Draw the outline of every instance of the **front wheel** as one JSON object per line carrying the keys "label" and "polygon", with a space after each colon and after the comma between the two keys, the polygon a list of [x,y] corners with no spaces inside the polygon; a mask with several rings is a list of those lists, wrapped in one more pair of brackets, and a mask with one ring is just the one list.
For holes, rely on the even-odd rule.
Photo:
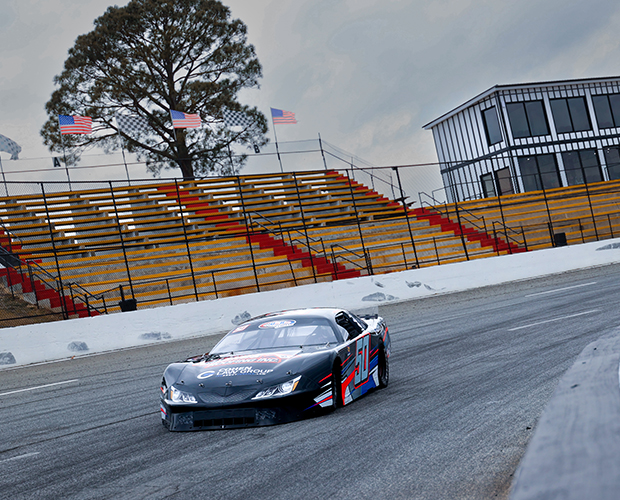
{"label": "front wheel", "polygon": [[379,383],[379,388],[384,388],[388,386],[389,380],[389,361],[385,354],[384,349],[381,349],[379,355],[378,371]]}

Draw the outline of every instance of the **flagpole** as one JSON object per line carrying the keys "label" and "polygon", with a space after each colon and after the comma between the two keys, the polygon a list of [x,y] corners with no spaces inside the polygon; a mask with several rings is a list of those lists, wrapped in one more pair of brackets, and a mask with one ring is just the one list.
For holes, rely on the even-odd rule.
{"label": "flagpole", "polygon": [[63,149],[63,156],[65,164],[65,168],[68,180],[69,187],[69,191],[72,191],[67,161],[66,158],[66,154],[62,131],[61,133],[60,131],[61,144]]}
{"label": "flagpole", "polygon": [[281,170],[281,173],[283,173],[283,168],[278,145],[276,130],[275,123],[273,119],[273,111],[272,114],[272,123],[274,134],[276,149],[277,155],[279,162]]}
{"label": "flagpole", "polygon": [[228,153],[231,166],[231,175],[233,175],[235,174],[234,169],[234,165],[231,151],[230,144],[229,142],[227,146],[228,150]]}
{"label": "flagpole", "polygon": [[[123,160],[128,182],[128,185],[131,186],[131,183],[129,175],[128,168],[126,161],[125,153],[124,148],[123,139],[120,133],[120,127],[118,127],[117,132],[118,134],[121,147]],[[117,126],[118,124],[118,119],[117,121]]]}

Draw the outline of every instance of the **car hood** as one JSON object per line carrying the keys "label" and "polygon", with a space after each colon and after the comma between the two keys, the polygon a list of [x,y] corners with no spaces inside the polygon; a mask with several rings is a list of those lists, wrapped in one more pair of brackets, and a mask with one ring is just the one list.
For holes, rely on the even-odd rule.
{"label": "car hood", "polygon": [[310,350],[302,349],[290,349],[265,352],[245,353],[237,355],[227,355],[220,358],[195,362],[186,362],[174,380],[170,380],[169,384],[182,381],[183,390],[202,392],[211,388],[250,386],[267,386],[285,381],[304,370],[304,371],[326,359],[331,349],[319,349],[315,348]]}

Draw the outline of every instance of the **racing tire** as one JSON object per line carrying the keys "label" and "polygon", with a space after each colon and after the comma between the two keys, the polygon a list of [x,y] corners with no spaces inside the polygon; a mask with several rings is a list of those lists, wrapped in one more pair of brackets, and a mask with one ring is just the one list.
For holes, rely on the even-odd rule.
{"label": "racing tire", "polygon": [[384,388],[388,386],[389,382],[389,363],[388,359],[385,354],[385,350],[381,349],[379,353],[378,372],[379,384],[379,388]]}
{"label": "racing tire", "polygon": [[332,372],[331,385],[332,383],[332,409],[339,408],[343,406],[342,394],[341,377],[341,369],[340,362],[336,360],[333,367]]}

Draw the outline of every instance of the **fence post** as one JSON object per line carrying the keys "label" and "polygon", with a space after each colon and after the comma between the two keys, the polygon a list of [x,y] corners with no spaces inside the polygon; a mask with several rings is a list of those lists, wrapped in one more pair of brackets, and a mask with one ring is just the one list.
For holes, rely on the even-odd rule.
{"label": "fence post", "polygon": [[365,262],[366,260],[367,269],[372,276],[374,274],[374,270],[372,264],[370,252],[364,252]]}
{"label": "fence post", "polygon": [[401,200],[405,214],[408,230],[413,250],[416,263],[416,267],[419,267],[418,257],[417,256],[417,252],[411,227],[408,213],[408,209],[405,201],[405,197],[398,168],[396,167],[392,167],[393,170],[396,171],[396,174],[399,187]]}
{"label": "fence post", "polygon": [[248,224],[246,209],[245,207],[240,176],[236,176],[238,186],[240,199],[246,232],[246,236],[251,256],[253,272],[254,274],[257,292],[260,292],[260,287],[253,250],[250,231],[250,227]]}
{"label": "fence post", "polygon": [[587,181],[585,174],[585,171],[583,172],[584,176],[584,182],[590,210],[593,222],[594,229],[596,241],[599,241],[599,237],[597,228],[596,221],[593,208],[590,194]]}
{"label": "fence post", "polygon": [[296,277],[294,272],[294,268],[293,268],[291,260],[287,259],[290,268],[291,274],[293,278],[294,284],[296,286],[298,286],[297,283]]}
{"label": "fence post", "polygon": [[216,298],[217,299],[219,298],[217,289],[215,275],[214,271],[211,271],[212,277],[213,286]]}
{"label": "fence post", "polygon": [[117,227],[120,240],[127,273],[128,282],[131,292],[132,298],[135,298],[131,276],[130,272],[130,268],[127,256],[125,243],[121,225],[120,222],[117,205],[111,181],[109,181],[110,192],[115,210],[115,214],[117,222]]}
{"label": "fence post", "polygon": [[465,238],[463,234],[463,227],[461,224],[460,214],[458,209],[458,205],[455,201],[455,204],[454,204],[457,217],[457,222],[459,227],[459,231],[462,243],[463,248],[466,258],[466,260],[469,260],[469,257],[467,248]]}
{"label": "fence post", "polygon": [[331,245],[331,250],[333,267],[335,275],[335,278],[337,281],[338,277],[338,269],[337,264],[336,257],[334,253],[334,245]]}
{"label": "fence post", "polygon": [[611,222],[610,215],[611,214],[607,214],[608,222],[610,230],[610,235],[612,239],[614,238],[613,229]]}
{"label": "fence post", "polygon": [[439,265],[441,264],[438,252],[436,241],[436,237],[433,237],[433,241],[434,247],[436,254],[437,264]]}
{"label": "fence post", "polygon": [[[366,249],[363,236],[359,214],[357,208],[354,194],[348,170],[345,170],[351,196],[352,202],[354,207],[355,217],[358,228],[362,248],[362,252],[366,255]],[[368,268],[368,260],[367,263],[367,270],[371,276],[373,274],[372,267]],[[351,174],[353,171],[351,169]]]}
{"label": "fence post", "polygon": [[39,308],[39,304],[37,291],[36,291],[34,275],[31,267],[30,262],[26,262],[32,290],[34,295],[35,301],[37,308]]}
{"label": "fence post", "polygon": [[188,255],[191,276],[192,276],[193,287],[194,287],[196,301],[199,301],[199,299],[195,277],[193,267],[193,263],[188,239],[187,232],[181,199],[178,181],[179,180],[175,179],[175,184],[177,199],[179,207],[183,230],[185,243]]}
{"label": "fence post", "polygon": [[554,231],[553,224],[546,194],[545,188],[541,178],[541,183],[544,201],[548,217],[548,224],[552,245],[553,246],[555,246]]}
{"label": "fence post", "polygon": [[166,279],[166,285],[169,299],[170,305],[174,305],[173,304],[170,287],[169,283],[169,279]]}
{"label": "fence post", "polygon": [[548,223],[547,223],[551,241],[552,247],[556,247],[555,242],[552,224],[550,220]]}
{"label": "fence post", "polygon": [[50,218],[49,209],[46,196],[44,185],[45,184],[41,183],[41,189],[44,203],[50,236],[50,238],[52,245],[52,250],[54,255],[55,263],[58,275],[58,292],[60,297],[61,305],[61,311],[64,319],[68,319],[68,315],[66,310],[66,306],[64,298],[64,291],[58,257],[57,250],[55,244],[52,226],[52,222]]}
{"label": "fence post", "polygon": [[[297,196],[298,200],[300,213],[302,221],[302,225],[304,232],[306,240],[306,244],[308,249],[310,264],[312,270],[314,282],[317,283],[317,278],[313,260],[312,249],[310,245],[310,240],[308,235],[306,222],[303,209],[303,204],[300,193],[299,188],[297,176],[295,172],[293,172],[293,177]],[[290,232],[289,235],[290,238]]]}
{"label": "fence post", "polygon": [[505,229],[506,225],[505,218],[501,201],[501,197],[498,193],[497,200],[498,198],[498,207],[500,211],[500,215],[502,220],[502,225]]}

